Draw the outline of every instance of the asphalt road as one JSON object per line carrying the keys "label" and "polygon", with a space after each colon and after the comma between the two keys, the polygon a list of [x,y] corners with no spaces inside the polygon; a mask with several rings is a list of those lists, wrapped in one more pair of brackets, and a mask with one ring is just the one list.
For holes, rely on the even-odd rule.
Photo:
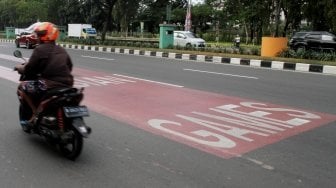
{"label": "asphalt road", "polygon": [[[336,170],[336,103],[334,99],[336,76],[275,70],[228,65],[109,53],[75,50],[68,50],[75,65],[75,76],[81,80],[86,79],[88,84],[89,76],[98,75],[101,79],[105,74],[119,79],[123,78],[132,84],[110,85],[90,79],[90,86],[86,89],[87,95],[86,100],[92,115],[85,120],[93,129],[93,134],[85,142],[82,154],[75,162],[65,159],[54,149],[47,144],[42,138],[25,134],[20,129],[17,118],[18,104],[15,93],[17,83],[4,78],[5,74],[0,75],[0,105],[2,109],[0,115],[0,175],[1,187],[166,187],[226,187],[230,188],[241,187],[334,187]],[[225,130],[213,121],[195,119],[195,114],[207,114],[204,107],[234,116],[240,120],[247,119],[252,120],[246,125],[290,125],[290,120],[286,123],[281,120],[287,116],[296,117],[295,126],[259,139],[255,135],[251,136],[229,126]],[[11,68],[19,59],[10,58],[15,48],[12,43],[0,43],[0,67]],[[200,142],[201,131],[193,131],[181,136],[187,130],[195,127],[182,128],[187,119],[206,127],[202,133],[209,133],[210,127],[220,127],[208,142]],[[173,132],[172,126],[145,126],[145,117],[155,114],[151,122],[162,122],[168,120],[172,124],[181,122],[178,134]],[[244,107],[244,112],[235,112],[212,105],[218,104]],[[229,147],[229,140],[218,142],[225,135],[240,136],[240,140],[235,138],[236,148]],[[244,102],[255,102],[255,110],[251,111]],[[28,58],[33,50],[20,49]],[[266,110],[265,105],[273,106]],[[216,118],[228,117],[223,115]],[[226,121],[227,125],[233,122]],[[173,111],[177,112],[168,116]],[[219,149],[224,146],[228,148]]]}

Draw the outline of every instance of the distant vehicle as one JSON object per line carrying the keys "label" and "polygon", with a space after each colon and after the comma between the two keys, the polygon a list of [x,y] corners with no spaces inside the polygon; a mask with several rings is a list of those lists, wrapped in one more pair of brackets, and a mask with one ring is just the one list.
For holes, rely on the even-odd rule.
{"label": "distant vehicle", "polygon": [[95,28],[93,28],[91,24],[68,24],[68,37],[73,37],[86,39],[89,38],[95,38],[97,37],[97,33]]}
{"label": "distant vehicle", "polygon": [[308,50],[331,51],[336,51],[336,36],[331,33],[324,31],[303,31],[301,32],[296,32],[290,40],[289,43],[290,48],[297,51],[298,49]]}
{"label": "distant vehicle", "polygon": [[21,32],[16,36],[15,43],[17,48],[20,48],[22,45],[29,49],[33,48],[37,46],[38,42],[36,35],[34,33],[34,28],[41,22],[37,22],[31,25],[27,28],[23,29],[15,29],[19,32]]}
{"label": "distant vehicle", "polygon": [[30,49],[36,47],[37,43],[37,39],[35,34],[26,32],[22,32],[21,34],[16,36],[15,43],[17,48],[20,48],[21,46],[22,45],[26,47],[28,49]]}
{"label": "distant vehicle", "polygon": [[192,47],[198,48],[199,47],[205,47],[205,40],[204,40],[201,38],[196,37],[196,36],[193,32],[187,31],[174,31],[174,46],[179,46],[191,48]]}

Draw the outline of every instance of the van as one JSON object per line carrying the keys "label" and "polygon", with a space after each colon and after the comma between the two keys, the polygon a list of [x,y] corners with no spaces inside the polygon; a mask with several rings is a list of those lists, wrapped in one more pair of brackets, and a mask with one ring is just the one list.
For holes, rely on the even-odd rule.
{"label": "van", "polygon": [[174,46],[179,46],[191,48],[192,47],[196,48],[201,47],[205,47],[205,40],[201,39],[203,38],[198,38],[193,32],[187,31],[174,31]]}

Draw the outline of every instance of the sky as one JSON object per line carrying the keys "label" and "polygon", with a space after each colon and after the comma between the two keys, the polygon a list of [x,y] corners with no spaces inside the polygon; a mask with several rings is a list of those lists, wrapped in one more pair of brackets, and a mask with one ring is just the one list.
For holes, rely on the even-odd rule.
{"label": "sky", "polygon": [[191,0],[192,4],[203,3],[205,1],[203,0]]}

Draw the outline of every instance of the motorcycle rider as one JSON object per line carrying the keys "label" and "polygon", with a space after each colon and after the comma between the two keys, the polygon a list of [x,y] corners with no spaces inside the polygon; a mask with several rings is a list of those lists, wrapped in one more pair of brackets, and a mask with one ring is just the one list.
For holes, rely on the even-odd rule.
{"label": "motorcycle rider", "polygon": [[59,35],[59,31],[55,25],[49,22],[43,22],[35,27],[34,31],[39,41],[39,45],[34,50],[28,62],[24,64],[15,65],[15,70],[29,78],[29,80],[22,81],[19,86],[18,93],[19,97],[27,103],[31,109],[32,113],[32,117],[30,119],[20,120],[22,126],[30,130],[34,124],[34,120],[38,112],[37,107],[41,99],[47,90],[55,88],[72,87],[74,82],[73,76],[71,73],[73,66],[73,64],[69,55],[64,48],[58,46],[55,42]]}
{"label": "motorcycle rider", "polygon": [[238,48],[240,47],[240,37],[238,33],[234,39],[235,47]]}

